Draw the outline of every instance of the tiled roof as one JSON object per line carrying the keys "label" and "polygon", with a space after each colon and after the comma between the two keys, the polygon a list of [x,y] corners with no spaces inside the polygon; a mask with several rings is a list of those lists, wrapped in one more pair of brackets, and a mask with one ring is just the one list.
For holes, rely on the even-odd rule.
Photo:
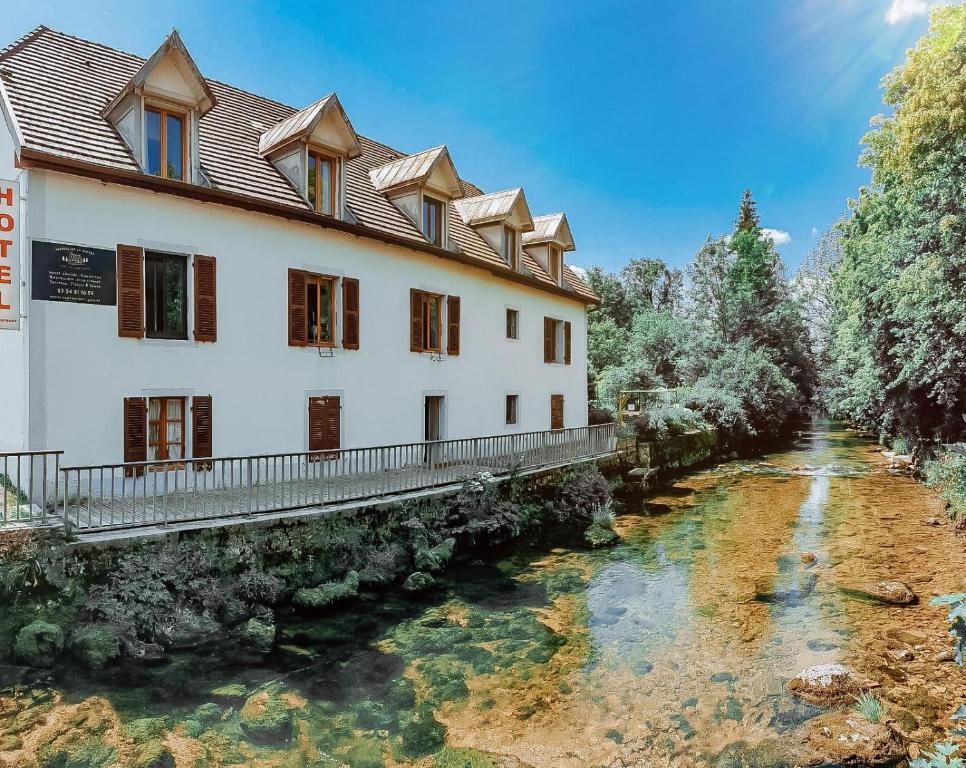
{"label": "tiled roof", "polygon": [[532,232],[524,233],[522,238],[525,245],[530,244],[542,243],[555,240],[563,244],[565,250],[573,250],[573,242],[565,214],[561,213],[533,217],[534,228]]}
{"label": "tiled roof", "polygon": [[[331,93],[309,106],[296,112],[289,117],[276,124],[263,133],[259,141],[259,150],[261,155],[266,155],[290,141],[311,133],[327,110],[331,108],[338,109],[346,123],[351,128],[351,124],[348,120],[335,93]],[[354,145],[350,153],[351,158],[357,156],[362,150]]]}
{"label": "tiled roof", "polygon": [[[524,192],[520,187],[515,189],[469,197],[457,201],[457,207],[464,221],[471,225],[481,224],[502,219],[510,215],[518,201],[522,200],[524,207],[527,208]],[[529,211],[527,215],[529,221]]]}
{"label": "tiled roof", "polygon": [[[101,116],[101,111],[127,85],[145,62],[142,58],[45,28],[39,27],[0,51],[0,80],[9,99],[24,147],[51,157],[91,164],[110,170],[140,174],[138,164],[110,122]],[[261,156],[258,146],[264,133],[299,114],[298,110],[211,79],[206,81],[217,103],[199,122],[199,151],[201,167],[212,188],[267,203],[306,211],[305,201],[269,160]],[[373,186],[370,171],[406,157],[403,153],[360,135],[361,155],[348,161],[346,204],[360,226],[426,247],[428,242],[414,224]],[[500,256],[463,219],[450,202],[449,239],[467,257],[494,272],[511,271]],[[593,292],[569,270],[565,282],[580,298],[596,302]],[[536,284],[553,285],[553,281],[533,259],[523,259]],[[464,195],[480,196],[483,192],[473,184],[460,179]]]}
{"label": "tiled roof", "polygon": [[448,149],[444,146],[439,146],[397,159],[373,169],[370,174],[373,185],[377,190],[381,191],[407,184],[424,181],[430,176],[438,161],[443,158],[448,157]]}

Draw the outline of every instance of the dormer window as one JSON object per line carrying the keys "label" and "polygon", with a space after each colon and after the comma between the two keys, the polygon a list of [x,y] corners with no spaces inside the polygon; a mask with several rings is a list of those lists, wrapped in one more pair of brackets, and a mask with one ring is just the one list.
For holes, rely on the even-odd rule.
{"label": "dormer window", "polygon": [[422,207],[422,232],[432,244],[442,247],[442,242],[444,203],[440,200],[424,195]]}
{"label": "dormer window", "polygon": [[534,231],[523,235],[523,247],[530,257],[534,259],[546,270],[546,274],[556,286],[565,287],[564,256],[565,252],[574,250],[574,242],[566,217],[563,213],[534,217]]}
{"label": "dormer window", "polygon": [[548,271],[550,276],[556,284],[561,285],[562,271],[563,252],[561,248],[552,244],[549,248],[549,260]]}
{"label": "dormer window", "polygon": [[308,155],[307,197],[311,206],[318,212],[326,215],[333,216],[335,211],[335,191],[337,175],[337,161],[333,158],[314,152],[310,151]]}
{"label": "dormer window", "polygon": [[510,267],[516,269],[517,262],[518,240],[518,235],[517,230],[509,226],[504,225],[503,229],[502,246],[502,251],[501,255]]}
{"label": "dormer window", "polygon": [[147,106],[144,111],[145,119],[145,169],[148,174],[170,179],[185,180],[185,168],[187,164],[186,117],[183,113]]}

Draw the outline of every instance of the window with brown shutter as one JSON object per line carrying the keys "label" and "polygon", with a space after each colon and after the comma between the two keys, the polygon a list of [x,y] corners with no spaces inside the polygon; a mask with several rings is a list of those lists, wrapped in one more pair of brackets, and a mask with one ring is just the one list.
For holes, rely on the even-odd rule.
{"label": "window with brown shutter", "polygon": [[[142,397],[130,397],[123,400],[123,459],[125,463],[147,461],[147,406],[146,399]],[[131,468],[127,468],[124,476],[131,476],[136,473]],[[135,469],[137,474],[143,474],[143,467]]]}
{"label": "window with brown shutter", "polygon": [[410,332],[411,351],[418,352],[442,352],[442,308],[443,296],[411,288],[410,295],[411,299],[410,310]]}
{"label": "window with brown shutter", "polygon": [[288,342],[290,346],[306,346],[307,342],[306,280],[306,273],[300,270],[288,269]]}
{"label": "window with brown shutter", "polygon": [[460,298],[456,296],[447,296],[447,346],[446,350],[448,355],[455,356],[460,354]]}
{"label": "window with brown shutter", "polygon": [[358,350],[360,345],[359,326],[359,280],[354,278],[342,278],[343,307],[343,347],[347,349]]}
{"label": "window with brown shutter", "polygon": [[144,337],[144,255],[142,247],[117,245],[117,281],[118,333],[119,337],[140,339]]}
{"label": "window with brown shutter", "polygon": [[[191,413],[192,421],[192,458],[205,458],[213,456],[212,419],[212,399],[210,395],[192,397]],[[195,462],[195,469],[207,469],[211,467],[211,462]]]}
{"label": "window with brown shutter", "polygon": [[309,452],[339,450],[341,442],[341,398],[337,396],[309,397],[308,410]]}
{"label": "window with brown shutter", "polygon": [[552,318],[544,317],[544,363],[552,363],[556,362],[557,349],[556,340],[556,327],[557,321]]}
{"label": "window with brown shutter", "polygon": [[216,282],[216,258],[208,256],[194,255],[194,337],[196,341],[205,342],[215,342],[217,337]]}
{"label": "window with brown shutter", "polygon": [[505,423],[508,425],[513,425],[517,423],[518,417],[518,411],[519,395],[515,394],[507,394],[505,397]]}
{"label": "window with brown shutter", "polygon": [[568,321],[564,321],[563,325],[564,341],[564,364],[571,365],[571,323]]}
{"label": "window with brown shutter", "polygon": [[564,429],[564,396],[561,394],[551,394],[550,399],[550,428],[554,430]]}

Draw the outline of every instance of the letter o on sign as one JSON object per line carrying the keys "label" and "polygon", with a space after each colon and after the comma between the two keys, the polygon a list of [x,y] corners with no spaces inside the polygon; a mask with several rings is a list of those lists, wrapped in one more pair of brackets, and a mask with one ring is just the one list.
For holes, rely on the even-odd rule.
{"label": "letter o on sign", "polygon": [[8,214],[0,214],[0,232],[9,232],[13,230],[14,226],[14,220],[12,216]]}

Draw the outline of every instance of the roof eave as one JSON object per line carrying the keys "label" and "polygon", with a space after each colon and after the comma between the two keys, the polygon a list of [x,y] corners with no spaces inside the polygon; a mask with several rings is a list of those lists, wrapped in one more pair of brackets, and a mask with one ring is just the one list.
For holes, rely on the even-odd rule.
{"label": "roof eave", "polygon": [[249,210],[318,226],[451,260],[486,271],[495,276],[584,304],[600,304],[600,298],[580,295],[572,290],[544,283],[515,272],[488,266],[469,256],[408,238],[387,233],[359,224],[355,224],[285,204],[271,202],[238,193],[152,176],[128,170],[111,168],[50,153],[26,146],[19,151],[18,166],[53,171],[146,189],[157,192]]}

